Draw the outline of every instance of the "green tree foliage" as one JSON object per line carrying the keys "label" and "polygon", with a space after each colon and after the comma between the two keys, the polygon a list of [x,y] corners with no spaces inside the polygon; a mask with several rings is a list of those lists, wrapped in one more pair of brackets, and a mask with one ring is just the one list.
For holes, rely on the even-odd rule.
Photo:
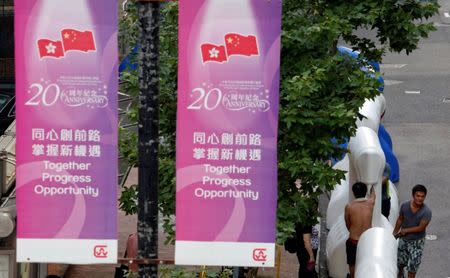
{"label": "green tree foliage", "polygon": [[[434,29],[433,25],[424,21],[438,12],[437,0],[367,0],[363,1],[341,0],[283,0],[280,108],[278,146],[278,174],[279,180],[277,224],[278,239],[281,243],[294,231],[295,223],[314,223],[317,213],[314,208],[320,195],[331,190],[344,176],[344,172],[332,169],[326,161],[331,157],[339,157],[345,150],[338,148],[331,138],[340,144],[355,133],[355,121],[362,116],[357,112],[365,100],[379,95],[376,73],[362,71],[361,67],[367,67],[366,59],[354,59],[338,54],[336,48],[338,42],[352,46],[368,59],[381,62],[384,52],[389,51],[409,53],[417,48],[420,39],[426,37]],[[161,42],[160,63],[161,68],[160,123],[161,140],[160,151],[160,209],[164,217],[164,228],[168,234],[173,236],[173,227],[175,208],[175,126],[177,83],[177,3],[164,3],[161,27]],[[129,164],[136,165],[136,135],[121,133],[121,153],[129,157]],[[131,45],[135,44],[134,35],[133,3],[128,14],[122,18],[121,33],[132,34],[125,37]],[[137,93],[136,73],[124,73],[122,80],[122,90]],[[357,36],[359,29],[372,30],[373,36],[369,37]],[[130,209],[131,202],[124,199],[124,207]],[[135,112],[131,111],[129,116],[136,117]],[[123,195],[134,196],[130,192]]]}

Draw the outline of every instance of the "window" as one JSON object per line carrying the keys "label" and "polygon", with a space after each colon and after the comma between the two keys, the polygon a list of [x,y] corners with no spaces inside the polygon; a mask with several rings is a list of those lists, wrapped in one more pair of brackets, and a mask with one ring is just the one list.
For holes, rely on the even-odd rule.
{"label": "window", "polygon": [[0,0],[0,62],[0,83],[14,83],[14,5],[12,0]]}
{"label": "window", "polygon": [[12,98],[12,96],[4,94],[0,94],[0,112],[2,112],[8,104],[9,102]]}

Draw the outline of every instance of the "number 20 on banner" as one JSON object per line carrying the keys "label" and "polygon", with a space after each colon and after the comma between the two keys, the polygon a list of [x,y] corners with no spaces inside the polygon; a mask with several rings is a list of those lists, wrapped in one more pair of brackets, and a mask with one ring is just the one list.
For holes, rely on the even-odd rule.
{"label": "number 20 on banner", "polygon": [[33,95],[25,104],[25,105],[32,106],[38,106],[41,104],[45,106],[51,106],[55,104],[59,98],[60,96],[60,89],[58,85],[53,83],[48,85],[45,88],[42,84],[36,83],[33,84],[29,86],[29,93],[33,94]]}
{"label": "number 20 on banner", "polygon": [[187,109],[192,110],[199,110],[203,108],[210,111],[215,110],[220,104],[222,100],[223,95],[221,90],[217,88],[212,89],[207,92],[202,88],[195,88],[192,92],[197,94],[196,98],[193,103],[189,105]]}

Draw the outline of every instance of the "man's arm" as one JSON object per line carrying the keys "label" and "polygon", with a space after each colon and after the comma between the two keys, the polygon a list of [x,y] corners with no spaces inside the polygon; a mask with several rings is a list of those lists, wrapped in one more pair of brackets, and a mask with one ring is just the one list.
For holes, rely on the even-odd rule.
{"label": "man's arm", "polygon": [[311,235],[310,233],[307,233],[303,234],[303,239],[305,248],[307,251],[310,258],[309,261],[315,261],[314,255],[311,244]]}
{"label": "man's arm", "polygon": [[345,206],[345,211],[344,215],[345,219],[345,223],[348,231],[349,230],[350,232],[350,214],[349,210],[350,210],[348,205]]}
{"label": "man's arm", "polygon": [[406,228],[401,229],[399,234],[403,236],[409,233],[417,233],[425,231],[426,228],[430,221],[428,220],[424,220],[420,221],[420,222],[418,226],[417,226]]}
{"label": "man's arm", "polygon": [[404,217],[402,213],[400,211],[400,213],[396,222],[395,227],[393,231],[393,235],[396,236],[398,233],[400,229],[402,222],[403,224]]}
{"label": "man's arm", "polygon": [[375,202],[376,197],[375,192],[373,184],[370,190],[370,194],[368,200]]}

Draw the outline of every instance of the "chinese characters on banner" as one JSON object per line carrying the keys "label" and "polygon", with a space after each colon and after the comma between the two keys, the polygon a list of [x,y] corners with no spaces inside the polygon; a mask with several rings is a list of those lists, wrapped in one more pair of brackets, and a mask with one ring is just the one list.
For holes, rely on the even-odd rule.
{"label": "chinese characters on banner", "polygon": [[281,1],[241,0],[218,1],[196,0],[180,0],[179,5],[179,53],[177,139],[176,241],[175,264],[200,265],[274,266],[277,193],[277,136],[281,19]]}
{"label": "chinese characters on banner", "polygon": [[16,176],[17,204],[17,262],[87,263],[117,263],[117,115],[117,5],[112,5],[110,0],[49,1],[39,0],[15,1],[16,116],[17,146],[16,155],[17,165]]}

